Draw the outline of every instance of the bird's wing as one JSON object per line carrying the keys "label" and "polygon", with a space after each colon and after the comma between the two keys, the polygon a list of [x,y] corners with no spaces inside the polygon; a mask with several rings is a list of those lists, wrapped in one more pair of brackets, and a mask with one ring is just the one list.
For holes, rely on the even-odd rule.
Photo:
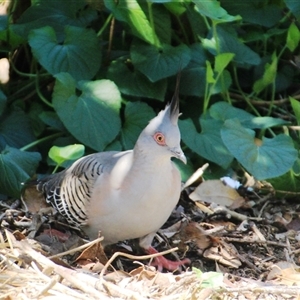
{"label": "bird's wing", "polygon": [[90,201],[92,193],[96,180],[105,172],[109,172],[111,168],[116,162],[114,155],[119,152],[106,152],[89,155],[82,158],[73,163],[69,168],[59,173],[51,175],[38,181],[37,188],[39,191],[43,192],[47,202],[51,204],[60,214],[64,216],[69,224],[77,227],[85,225],[87,221],[87,208]]}

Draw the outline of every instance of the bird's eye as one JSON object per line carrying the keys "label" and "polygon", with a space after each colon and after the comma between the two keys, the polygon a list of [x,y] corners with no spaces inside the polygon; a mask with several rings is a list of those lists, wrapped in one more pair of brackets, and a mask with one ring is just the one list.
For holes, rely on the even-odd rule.
{"label": "bird's eye", "polygon": [[164,136],[161,132],[156,132],[158,133],[155,133],[153,137],[157,144],[162,145],[166,145],[165,141],[165,137]]}

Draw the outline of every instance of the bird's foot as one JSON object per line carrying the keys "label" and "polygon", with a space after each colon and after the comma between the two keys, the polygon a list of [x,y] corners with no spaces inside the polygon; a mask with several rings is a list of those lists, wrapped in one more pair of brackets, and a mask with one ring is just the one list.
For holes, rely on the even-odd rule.
{"label": "bird's foot", "polygon": [[[158,257],[154,257],[152,262],[151,265],[157,267],[158,271],[160,271],[160,272],[164,269],[165,269],[172,272],[180,269],[181,266],[186,264],[190,264],[191,262],[190,260],[186,258],[182,260],[178,261],[172,261],[167,259],[163,256],[156,256]],[[145,251],[149,254],[155,254],[159,252],[155,249],[156,248],[150,247]]]}

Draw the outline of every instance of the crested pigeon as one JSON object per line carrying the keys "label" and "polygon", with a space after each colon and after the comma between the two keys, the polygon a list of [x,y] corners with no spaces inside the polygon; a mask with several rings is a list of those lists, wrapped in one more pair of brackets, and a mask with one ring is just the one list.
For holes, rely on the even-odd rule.
{"label": "crested pigeon", "polygon": [[[150,254],[158,252],[150,245],[156,232],[166,221],[179,200],[181,189],[181,178],[179,172],[170,158],[174,157],[186,163],[186,158],[180,146],[180,133],[178,125],[179,109],[179,78],[178,76],[175,92],[171,102],[156,117],[152,119],[139,136],[133,150],[119,152],[115,151],[104,152],[88,155],[76,161],[67,169],[59,173],[51,175],[38,181],[37,188],[40,192],[43,192],[47,202],[51,204],[67,221],[71,225],[80,226],[91,239],[96,238],[100,231],[104,237],[103,246],[128,239],[140,238],[140,245]],[[163,257],[158,257],[153,261],[160,269],[165,268],[171,270],[175,270],[181,265],[189,263],[188,259],[176,262],[170,261]]]}

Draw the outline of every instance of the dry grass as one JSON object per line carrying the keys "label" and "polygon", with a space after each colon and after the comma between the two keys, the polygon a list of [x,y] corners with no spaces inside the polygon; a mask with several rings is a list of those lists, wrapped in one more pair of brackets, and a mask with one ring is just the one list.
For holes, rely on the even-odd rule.
{"label": "dry grass", "polygon": [[12,234],[6,231],[7,241],[0,235],[0,299],[62,299],[66,300],[85,299],[159,299],[167,300],[178,299],[296,299],[300,292],[298,287],[267,286],[261,282],[242,280],[231,284],[225,275],[222,282],[214,290],[210,287],[205,288],[199,276],[192,272],[186,272],[180,275],[174,275],[170,273],[160,273],[149,267],[141,266],[129,274],[124,272],[116,271],[104,276],[89,273],[64,267],[55,263],[40,252],[37,244],[27,238],[18,242]]}

